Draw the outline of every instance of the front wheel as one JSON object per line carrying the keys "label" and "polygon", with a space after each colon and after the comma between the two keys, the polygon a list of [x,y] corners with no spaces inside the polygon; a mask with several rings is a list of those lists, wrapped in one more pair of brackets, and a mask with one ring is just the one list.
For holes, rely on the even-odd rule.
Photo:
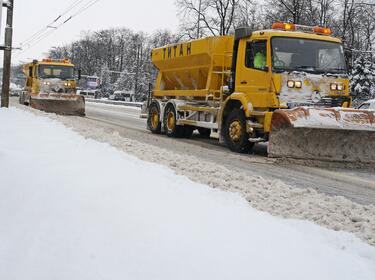
{"label": "front wheel", "polygon": [[246,118],[243,110],[239,109],[234,109],[229,115],[226,121],[224,133],[225,140],[226,144],[230,150],[239,153],[244,153],[250,151],[254,144],[249,142],[249,134],[246,130]]}

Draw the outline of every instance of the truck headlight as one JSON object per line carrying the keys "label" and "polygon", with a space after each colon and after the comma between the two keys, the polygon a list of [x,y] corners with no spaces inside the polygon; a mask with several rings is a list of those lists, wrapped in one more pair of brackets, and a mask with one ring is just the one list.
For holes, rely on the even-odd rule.
{"label": "truck headlight", "polygon": [[303,82],[299,81],[288,80],[287,84],[288,88],[302,88],[302,83]]}
{"label": "truck headlight", "polygon": [[298,88],[302,88],[302,82],[300,81],[295,81],[295,87]]}
{"label": "truck headlight", "polygon": [[337,86],[337,90],[339,91],[343,91],[345,88],[346,87],[342,84],[338,84]]}
{"label": "truck headlight", "polygon": [[342,91],[346,88],[345,87],[343,84],[339,83],[332,83],[330,86],[331,91]]}

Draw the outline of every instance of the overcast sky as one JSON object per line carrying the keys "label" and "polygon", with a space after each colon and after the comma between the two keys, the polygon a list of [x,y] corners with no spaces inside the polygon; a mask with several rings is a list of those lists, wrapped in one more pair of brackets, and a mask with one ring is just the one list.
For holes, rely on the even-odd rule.
{"label": "overcast sky", "polygon": [[[126,27],[136,31],[144,31],[150,33],[158,29],[169,29],[174,32],[177,28],[178,22],[174,0],[100,0],[89,9],[74,17],[70,21],[63,25],[50,36],[23,53],[15,52],[13,56],[13,64],[15,64],[35,58],[42,58],[50,47],[65,44],[78,39],[82,31],[96,31],[102,29],[114,27]],[[14,0],[15,4],[14,15],[14,47],[19,46],[19,44],[50,23],[75,3],[80,3],[77,7],[68,13],[58,22],[61,22],[73,15],[88,3],[94,0]]]}

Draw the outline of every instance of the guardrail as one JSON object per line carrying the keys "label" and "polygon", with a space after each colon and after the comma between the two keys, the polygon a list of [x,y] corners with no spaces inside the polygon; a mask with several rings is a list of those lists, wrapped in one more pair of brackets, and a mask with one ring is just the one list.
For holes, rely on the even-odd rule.
{"label": "guardrail", "polygon": [[96,99],[86,98],[85,101],[88,102],[95,103],[106,104],[122,106],[136,107],[141,108],[143,104],[142,102],[130,102],[122,101],[108,100]]}

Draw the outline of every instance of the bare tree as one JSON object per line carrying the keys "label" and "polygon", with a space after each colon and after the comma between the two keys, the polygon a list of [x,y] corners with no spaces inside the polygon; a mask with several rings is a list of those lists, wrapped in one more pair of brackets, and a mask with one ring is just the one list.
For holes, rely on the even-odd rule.
{"label": "bare tree", "polygon": [[307,4],[307,0],[271,0],[268,5],[270,12],[268,17],[274,19],[278,18],[284,21],[291,22],[297,24],[302,24],[304,23]]}
{"label": "bare tree", "polygon": [[262,16],[262,6],[259,6],[257,2],[253,0],[241,0],[243,1],[239,1],[236,7],[235,15],[234,20],[234,27],[238,27],[245,26],[249,27],[253,30],[260,29],[264,27],[264,24]]}
{"label": "bare tree", "polygon": [[241,0],[177,0],[176,3],[179,10],[179,15],[182,21],[181,28],[183,33],[190,38],[196,38],[198,26],[200,26],[200,32],[198,37],[208,35],[214,36],[219,35],[226,35],[232,30],[234,25],[236,8],[240,1]]}

